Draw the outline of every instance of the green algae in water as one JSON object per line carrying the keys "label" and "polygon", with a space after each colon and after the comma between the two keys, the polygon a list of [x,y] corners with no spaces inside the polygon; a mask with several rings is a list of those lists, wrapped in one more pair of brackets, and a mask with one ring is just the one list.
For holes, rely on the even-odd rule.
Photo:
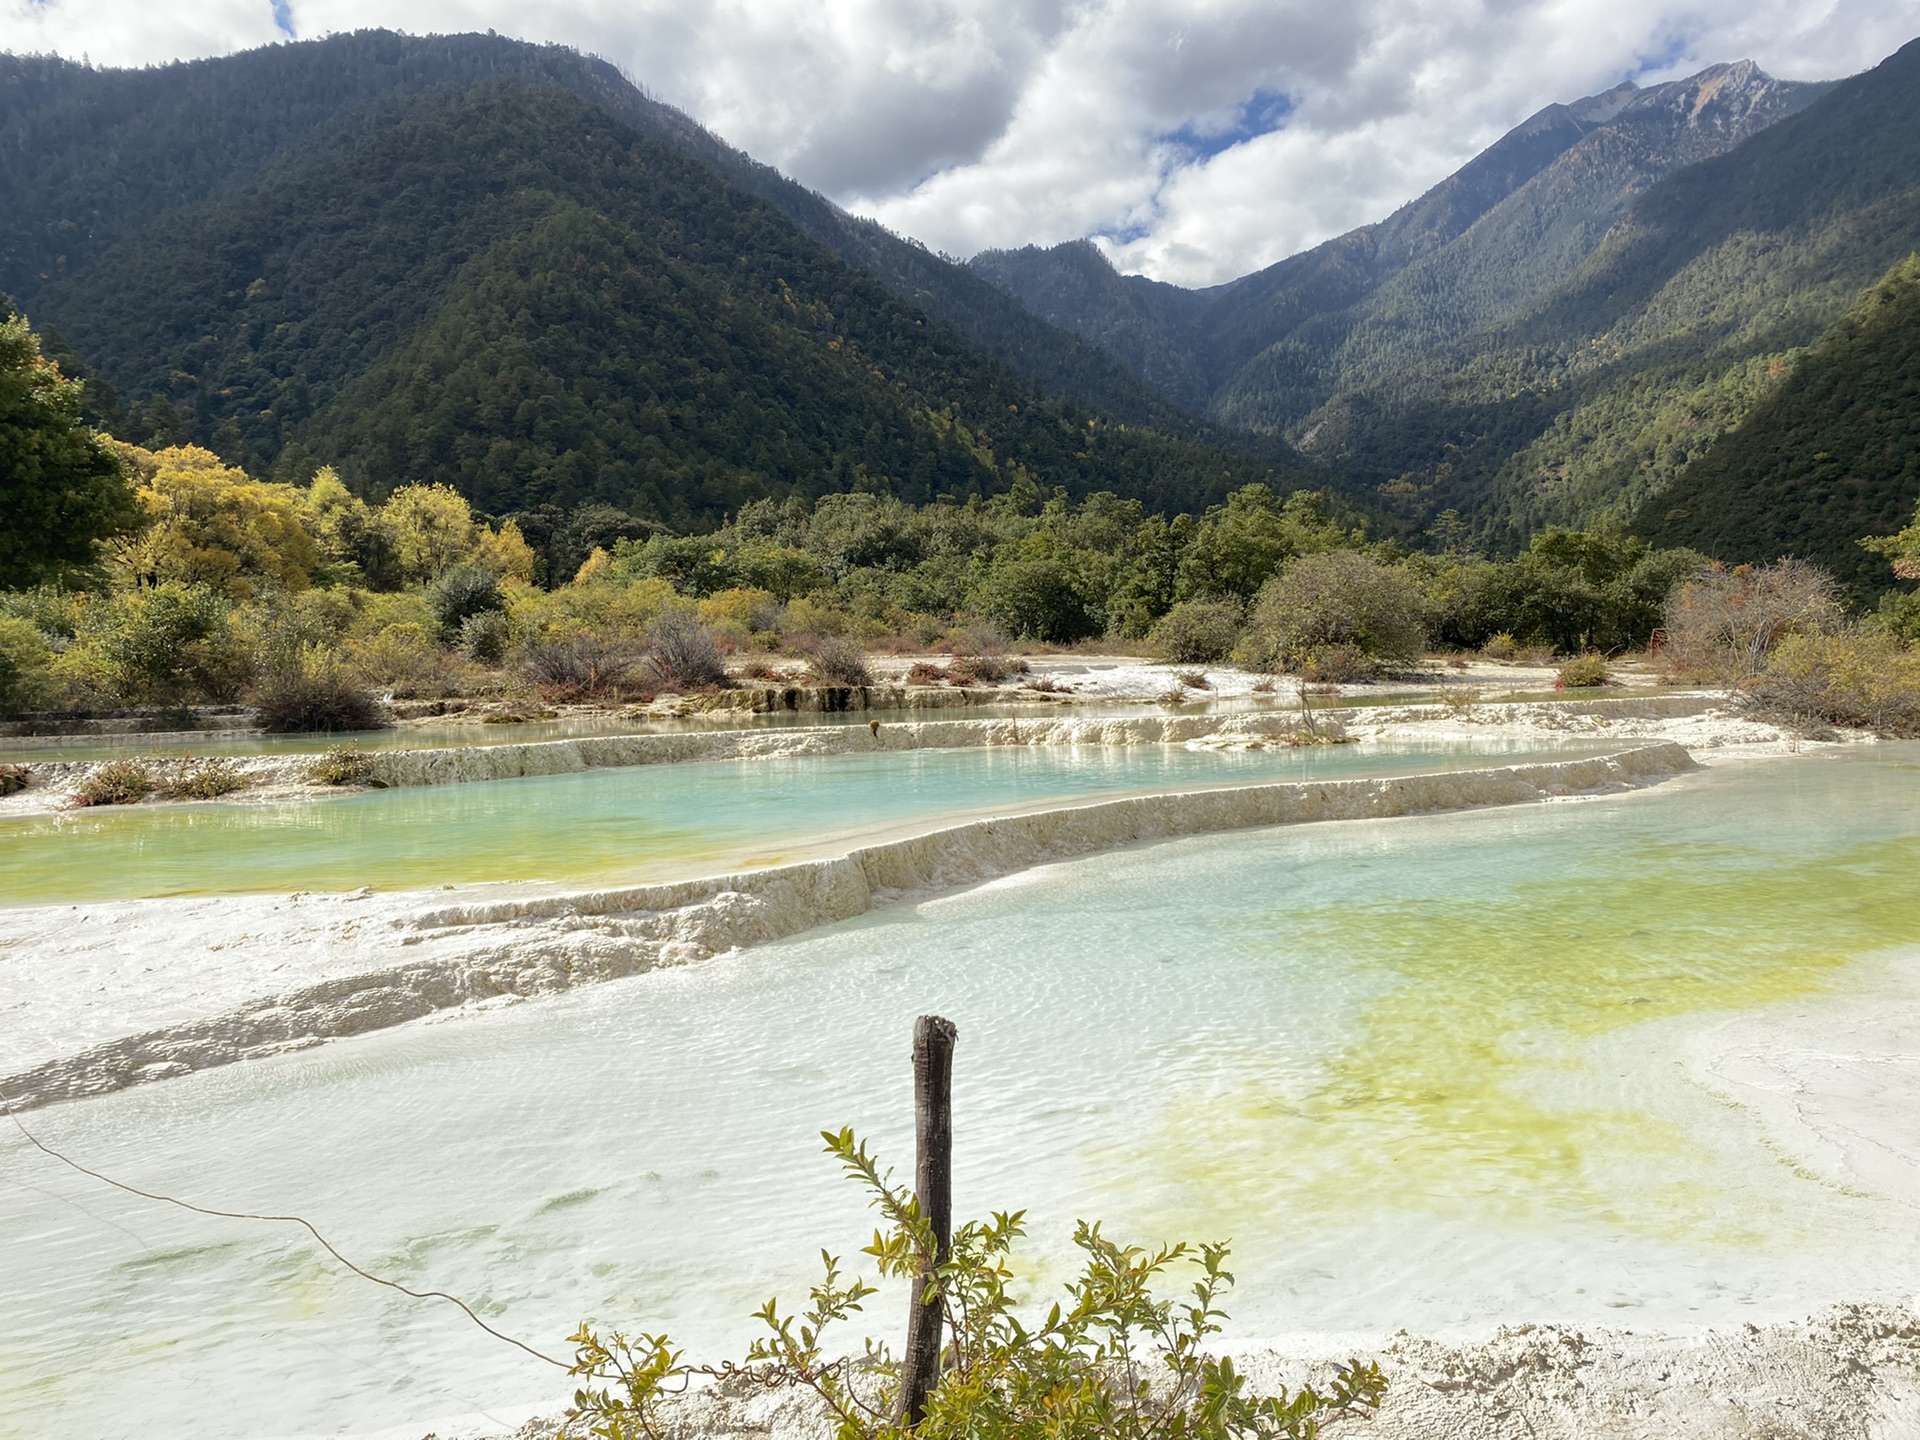
{"label": "green algae in water", "polygon": [[1491,884],[1466,894],[1364,899],[1235,919],[1243,944],[1282,934],[1291,948],[1370,976],[1377,993],[1355,1015],[1355,1028],[1317,1073],[1282,1084],[1260,1077],[1168,1108],[1154,1141],[1179,1153],[1192,1203],[1181,1220],[1227,1224],[1261,1203],[1306,1216],[1398,1209],[1523,1225],[1575,1211],[1654,1237],[1742,1245],[1762,1242],[1754,1215],[1730,1220],[1725,1197],[1731,1180],[1695,1126],[1637,1105],[1602,1075],[1638,1026],[1655,1048],[1660,1022],[1757,1009],[1820,994],[1844,968],[1920,940],[1920,836],[1894,835],[1817,854],[1822,837],[1806,836],[1815,853],[1794,858],[1774,844],[1626,842],[1618,852],[1590,846],[1576,871]]}

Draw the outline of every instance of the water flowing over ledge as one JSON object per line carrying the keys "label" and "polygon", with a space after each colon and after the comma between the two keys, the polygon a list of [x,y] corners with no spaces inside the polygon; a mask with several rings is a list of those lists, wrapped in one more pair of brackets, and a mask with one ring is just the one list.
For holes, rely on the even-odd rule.
{"label": "water flowing over ledge", "polygon": [[[345,910],[354,897],[333,897],[321,903],[343,908],[325,941],[332,954],[364,968],[44,1060],[0,1081],[0,1095],[22,1110],[399,1024],[466,1004],[549,994],[765,943],[911,897],[974,885],[1042,864],[1142,843],[1256,827],[1405,816],[1616,793],[1645,787],[1698,768],[1685,747],[1668,741],[1577,760],[1389,778],[1295,782],[1143,796],[980,820],[861,848],[844,855],[700,880],[527,898],[433,905],[419,895],[393,897],[408,906],[383,917]],[[272,942],[275,910],[227,905],[256,941]],[[394,964],[395,947],[415,949],[418,959]]]}
{"label": "water flowing over ledge", "polygon": [[[1377,728],[1451,721],[1496,729],[1518,726],[1537,732],[1615,733],[1620,738],[1646,738],[1664,722],[1681,721],[1725,710],[1725,698],[1711,694],[1491,703],[1460,707],[1432,704],[1326,708],[1307,715],[1295,709],[1118,716],[1051,714],[1021,717],[893,721],[816,726],[591,736],[566,739],[365,751],[359,759],[361,784],[379,788],[431,786],[578,773],[595,769],[665,764],[1000,746],[1136,746],[1164,744],[1250,749],[1320,738],[1350,736]],[[224,798],[224,804],[334,794],[359,786],[332,787],[313,783],[314,754],[238,758],[233,765],[251,786]],[[100,762],[71,760],[28,763],[29,788],[0,802],[0,817],[57,810]]]}

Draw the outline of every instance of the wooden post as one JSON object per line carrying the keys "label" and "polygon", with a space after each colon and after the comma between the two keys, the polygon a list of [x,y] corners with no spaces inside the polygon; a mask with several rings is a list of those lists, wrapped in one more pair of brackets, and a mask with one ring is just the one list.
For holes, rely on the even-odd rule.
{"label": "wooden post", "polygon": [[[944,1265],[950,1258],[951,1226],[951,1089],[952,1055],[957,1029],[952,1022],[940,1016],[921,1016],[915,1021],[913,1056],[916,1121],[916,1158],[915,1191],[922,1216],[931,1228],[936,1245],[935,1265]],[[896,1417],[910,1428],[919,1425],[940,1374],[943,1314],[937,1277],[925,1271],[914,1281]]]}

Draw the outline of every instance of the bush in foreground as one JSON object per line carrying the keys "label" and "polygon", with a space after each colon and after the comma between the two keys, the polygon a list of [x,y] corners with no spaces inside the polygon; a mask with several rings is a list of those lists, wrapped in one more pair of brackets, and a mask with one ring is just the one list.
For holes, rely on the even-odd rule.
{"label": "bush in foreground", "polygon": [[535,640],[522,649],[518,658],[519,669],[535,686],[542,699],[559,703],[620,697],[632,685],[637,662],[636,649],[624,636],[600,631],[584,631],[567,638],[547,637]]}
{"label": "bush in foreground", "polygon": [[[947,1336],[943,1372],[916,1427],[895,1416],[902,1366],[887,1347],[870,1342],[858,1356],[834,1356],[825,1335],[861,1310],[874,1287],[843,1275],[831,1254],[805,1313],[785,1316],[771,1299],[758,1314],[769,1332],[750,1346],[743,1364],[689,1365],[665,1335],[602,1336],[585,1326],[573,1337],[580,1388],[561,1433],[572,1440],[654,1440],[672,1431],[662,1403],[695,1376],[743,1380],[756,1388],[810,1392],[828,1412],[839,1440],[1196,1440],[1309,1440],[1326,1418],[1373,1407],[1386,1384],[1374,1365],[1340,1365],[1329,1388],[1254,1394],[1228,1359],[1209,1356],[1202,1348],[1225,1316],[1220,1304],[1233,1283],[1225,1245],[1173,1245],[1150,1251],[1115,1243],[1086,1221],[1075,1228],[1083,1269],[1047,1315],[1022,1322],[1013,1308],[1011,1251],[1024,1232],[1022,1211],[959,1227],[932,1303],[942,1305]],[[886,1226],[866,1249],[882,1276],[913,1281],[933,1267],[935,1239],[913,1196],[894,1184],[850,1130],[822,1135],[848,1176],[864,1188]],[[1194,1276],[1177,1302],[1153,1292],[1178,1266]]]}

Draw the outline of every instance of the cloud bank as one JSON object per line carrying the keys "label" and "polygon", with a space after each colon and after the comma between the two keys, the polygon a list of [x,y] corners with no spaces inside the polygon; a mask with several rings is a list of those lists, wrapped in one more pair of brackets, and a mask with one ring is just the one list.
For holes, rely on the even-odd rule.
{"label": "cloud bank", "polygon": [[1606,89],[1628,77],[1643,83],[1679,77],[1716,62],[1750,58],[1781,78],[1831,79],[1867,68],[1920,32],[1920,0],[1280,0],[711,0],[565,0],[540,8],[475,0],[0,0],[0,48],[89,57],[95,64],[142,65],[381,24],[418,33],[489,29],[597,52],[735,144],[855,210],[951,254],[1093,236],[1121,268],[1192,286],[1221,282],[1391,212],[1543,105]]}

